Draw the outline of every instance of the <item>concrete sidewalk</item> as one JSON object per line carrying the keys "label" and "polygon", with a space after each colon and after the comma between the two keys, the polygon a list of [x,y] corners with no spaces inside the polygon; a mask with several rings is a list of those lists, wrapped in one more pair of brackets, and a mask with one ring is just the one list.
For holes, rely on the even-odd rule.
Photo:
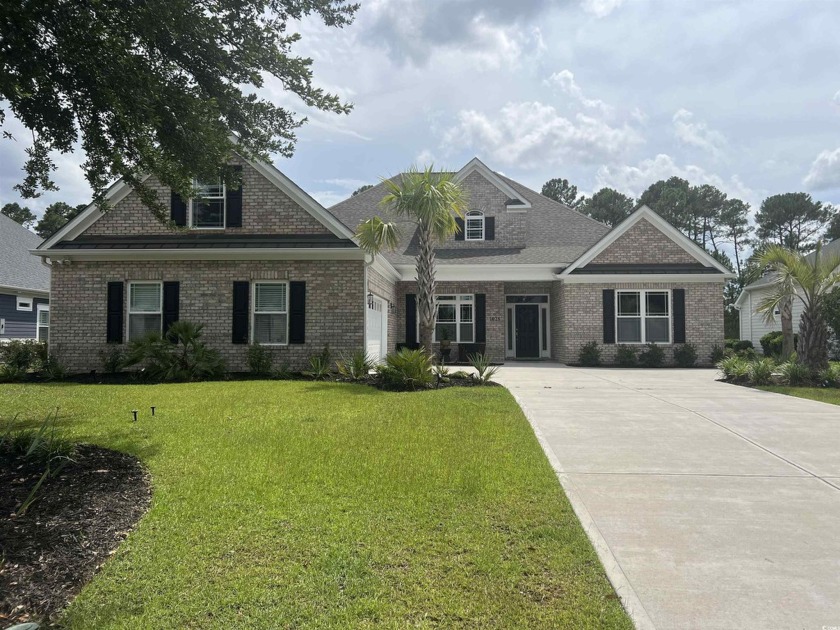
{"label": "concrete sidewalk", "polygon": [[505,365],[495,379],[509,388],[525,410],[625,604],[639,627],[674,628],[807,628],[840,627],[840,407],[719,383],[713,370],[634,370],[568,368],[550,364]]}

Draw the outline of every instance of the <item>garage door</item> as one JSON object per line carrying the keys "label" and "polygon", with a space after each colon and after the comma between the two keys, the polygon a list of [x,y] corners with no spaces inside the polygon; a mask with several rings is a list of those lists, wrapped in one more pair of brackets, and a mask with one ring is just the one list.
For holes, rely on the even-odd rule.
{"label": "garage door", "polygon": [[387,351],[387,312],[384,306],[384,301],[378,298],[374,297],[372,303],[367,309],[366,325],[367,337],[367,353],[372,360],[379,361],[383,360]]}

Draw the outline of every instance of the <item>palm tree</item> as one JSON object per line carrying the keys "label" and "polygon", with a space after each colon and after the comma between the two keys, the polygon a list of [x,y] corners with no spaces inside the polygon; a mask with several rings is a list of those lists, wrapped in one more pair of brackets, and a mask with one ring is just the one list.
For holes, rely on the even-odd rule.
{"label": "palm tree", "polygon": [[377,216],[360,223],[356,236],[361,247],[369,253],[377,254],[386,249],[392,251],[396,249],[402,236],[399,223],[408,222],[416,226],[420,250],[416,258],[417,297],[420,325],[420,344],[430,353],[435,319],[435,245],[448,239],[459,230],[456,218],[463,218],[467,207],[467,193],[455,180],[453,174],[436,172],[429,166],[422,170],[414,167],[393,180],[382,179],[388,191],[379,204],[388,212],[387,220]]}
{"label": "palm tree", "polygon": [[828,366],[828,331],[823,315],[823,301],[834,286],[840,282],[840,255],[822,255],[822,246],[818,245],[813,255],[806,255],[775,245],[768,248],[760,257],[760,265],[775,272],[776,276],[772,292],[759,303],[758,311],[764,313],[767,321],[772,321],[774,311],[799,298],[804,307],[799,326],[798,360],[816,372]]}

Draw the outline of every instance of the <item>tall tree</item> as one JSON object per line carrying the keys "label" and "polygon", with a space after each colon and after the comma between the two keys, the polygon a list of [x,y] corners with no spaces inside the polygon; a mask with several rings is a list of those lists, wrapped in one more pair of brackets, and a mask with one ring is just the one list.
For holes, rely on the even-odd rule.
{"label": "tall tree", "polygon": [[711,248],[714,253],[718,251],[717,240],[720,218],[728,196],[713,185],[705,184],[700,186],[692,187],[692,208],[693,222],[695,226],[695,240],[705,249]]}
{"label": "tall tree", "polygon": [[293,111],[257,94],[270,77],[309,108],[347,114],[352,106],[313,84],[312,60],[291,53],[301,35],[287,32],[288,23],[313,14],[329,26],[342,27],[351,22],[358,7],[343,0],[153,0],[116,2],[2,2],[0,10],[0,95],[20,122],[33,134],[24,165],[25,176],[17,188],[25,199],[56,188],[50,174],[56,168],[52,154],[73,152],[78,141],[86,157],[82,167],[99,206],[107,209],[104,196],[108,182],[121,177],[134,188],[162,221],[168,220],[167,206],[140,177],[149,173],[184,196],[191,196],[193,179],[215,179],[234,149],[246,157],[267,158],[269,153],[293,154],[296,128],[306,121]]}
{"label": "tall tree", "polygon": [[15,202],[5,204],[0,211],[3,214],[25,227],[29,228],[35,223],[36,217],[32,211],[28,207],[24,207]]}
{"label": "tall tree", "polygon": [[559,178],[553,178],[544,183],[541,190],[541,194],[556,201],[564,204],[571,208],[577,208],[586,199],[582,196],[578,197],[578,190],[576,186],[571,184],[567,179]]}
{"label": "tall tree", "polygon": [[366,184],[353,191],[351,196],[355,196],[361,193],[374,187],[372,184]]}
{"label": "tall tree", "polygon": [[735,270],[740,277],[742,273],[742,258],[746,248],[749,244],[750,235],[753,229],[749,222],[749,205],[739,199],[728,199],[724,203],[718,217],[716,231],[721,241],[731,244],[734,250]]}
{"label": "tall tree", "polygon": [[436,310],[435,305],[436,280],[435,275],[435,246],[454,235],[459,228],[455,218],[463,218],[467,208],[467,193],[454,178],[454,174],[436,172],[431,166],[422,171],[414,167],[393,180],[383,180],[388,191],[381,201],[388,214],[387,218],[374,217],[362,223],[357,230],[357,237],[362,248],[371,253],[396,249],[401,237],[400,226],[407,222],[416,226],[419,244],[419,252],[416,258],[417,292],[417,304],[420,322],[420,344],[431,353]]}
{"label": "tall tree", "polygon": [[691,210],[692,198],[692,188],[688,181],[675,176],[668,179],[656,182],[643,192],[638,201],[638,205],[646,205],[673,225],[693,239],[695,239],[696,231]]}
{"label": "tall tree", "polygon": [[840,208],[836,206],[833,206],[831,211],[833,215],[830,221],[824,237],[824,242],[830,242],[834,240],[840,239]]}
{"label": "tall tree", "polygon": [[800,252],[808,251],[813,248],[817,236],[831,217],[831,207],[815,201],[806,193],[785,193],[769,197],[764,200],[755,218],[757,226],[756,232],[758,239],[769,241],[785,248]]}
{"label": "tall tree", "polygon": [[634,208],[634,199],[610,188],[602,188],[582,203],[578,209],[584,214],[611,227],[617,225],[632,213]]}
{"label": "tall tree", "polygon": [[41,238],[45,239],[50,237],[62,227],[71,219],[78,215],[86,206],[85,204],[72,206],[64,202],[55,202],[47,207],[44,214],[35,227],[35,231]]}

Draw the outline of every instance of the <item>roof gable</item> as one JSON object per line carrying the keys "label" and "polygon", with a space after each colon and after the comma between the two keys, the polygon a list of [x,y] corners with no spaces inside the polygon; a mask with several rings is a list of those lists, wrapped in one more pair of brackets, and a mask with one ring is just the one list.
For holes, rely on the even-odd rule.
{"label": "roof gable", "polygon": [[5,215],[0,214],[0,287],[41,292],[48,292],[50,287],[50,272],[48,267],[37,257],[31,254],[30,250],[35,249],[41,241],[40,237]]}
{"label": "roof gable", "polygon": [[475,157],[460,170],[455,174],[455,181],[462,181],[471,174],[475,172],[480,174],[508,197],[509,201],[507,205],[512,209],[526,209],[531,207],[531,203],[517,191],[476,157]]}

